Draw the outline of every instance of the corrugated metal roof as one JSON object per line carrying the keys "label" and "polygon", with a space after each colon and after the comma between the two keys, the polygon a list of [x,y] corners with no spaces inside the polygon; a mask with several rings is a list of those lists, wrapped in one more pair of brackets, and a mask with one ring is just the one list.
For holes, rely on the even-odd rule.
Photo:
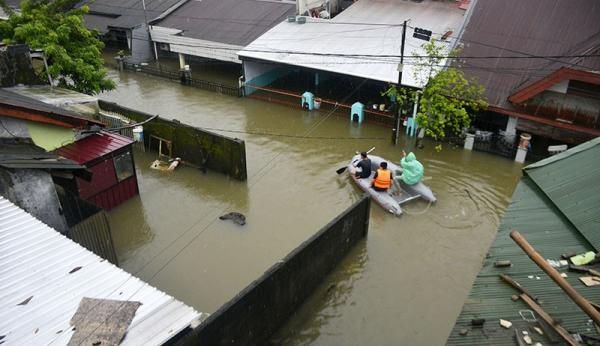
{"label": "corrugated metal roof", "polygon": [[[600,53],[600,33],[597,26],[600,21],[600,3],[596,0],[524,0],[477,0],[461,38],[464,45],[462,56],[555,56]],[[564,66],[589,70],[600,70],[600,57],[589,58],[533,59],[469,59],[461,63],[467,77],[476,79],[486,87],[485,94],[490,104],[511,110],[515,108],[507,101],[509,96],[523,87],[544,77]]]}
{"label": "corrugated metal roof", "polygon": [[[201,315],[192,308],[136,278],[73,242],[0,196],[0,292],[0,335],[5,336],[1,341],[7,344],[38,345],[66,345],[73,333],[69,322],[83,297],[135,301],[142,302],[121,345],[160,345],[191,324],[195,324]],[[76,267],[82,268],[70,273]]]}
{"label": "corrugated metal roof", "polygon": [[118,134],[103,131],[95,133],[68,145],[59,148],[54,151],[61,156],[75,161],[81,164],[85,164],[117,150],[132,144],[133,140],[127,137]]}
{"label": "corrugated metal roof", "polygon": [[[556,318],[563,320],[563,326],[568,330],[596,337],[600,336],[594,327],[588,322],[589,318],[516,244],[509,236],[510,230],[517,229],[544,258],[558,260],[561,254],[572,252],[581,253],[593,250],[592,246],[570,221],[561,212],[547,196],[545,192],[529,176],[525,176],[518,185],[493,243],[453,329],[447,341],[447,345],[515,345],[514,330],[499,327],[499,319],[511,320],[515,327],[524,329],[533,325],[523,320],[519,313],[520,310],[529,310],[528,306],[520,300],[513,302],[510,296],[520,293],[499,278],[500,273],[508,274],[539,298],[542,308]],[[565,266],[558,271],[567,273],[567,280],[578,292],[591,301],[600,303],[600,290],[596,287],[585,287],[578,278],[584,274],[568,272]],[[582,157],[578,155],[590,149],[589,145],[586,150],[573,149],[557,159],[551,158],[554,162],[570,161],[575,168]],[[493,265],[496,260],[510,260],[513,265],[508,268],[497,268]],[[471,319],[486,318],[484,328],[471,327]],[[547,339],[534,333],[530,333],[535,342],[540,342],[545,345],[550,344]],[[574,176],[564,175],[556,178],[566,182]],[[469,333],[465,336],[460,335],[461,329],[468,329]],[[597,202],[592,207],[598,210],[600,206]],[[595,264],[592,268],[598,270],[600,266]],[[551,166],[544,166],[551,171]]]}
{"label": "corrugated metal roof", "polygon": [[[238,53],[240,57],[245,57],[304,67],[392,83],[398,83],[402,28],[400,24],[405,20],[410,19],[410,26],[417,27],[433,31],[433,37],[439,38],[448,31],[458,32],[464,20],[464,11],[459,9],[457,4],[439,1],[427,1],[421,2],[361,0],[353,4],[347,9],[331,20],[323,20],[308,18],[305,24],[283,22],[267,32]],[[427,75],[415,77],[415,60],[406,58],[402,78],[402,85],[422,87]],[[405,55],[425,55],[422,45],[427,42],[413,37],[413,29],[409,28],[406,34]],[[387,58],[376,57],[338,56],[341,55],[381,55],[392,56]],[[393,26],[376,26],[368,24],[393,24]],[[447,48],[451,47],[453,40],[447,41]]]}
{"label": "corrugated metal roof", "polygon": [[53,169],[76,170],[83,170],[85,167],[71,160],[60,158],[57,154],[49,153],[34,144],[26,143],[11,144],[7,143],[3,143],[0,147],[0,167],[15,169],[22,169],[26,168],[39,169]]}
{"label": "corrugated metal roof", "polygon": [[296,10],[296,4],[275,1],[253,0],[204,0],[202,1],[189,1],[170,14],[156,25],[163,27],[182,30],[185,37],[240,46],[245,46],[274,26],[286,19],[288,15],[294,15]]}
{"label": "corrugated metal roof", "polygon": [[[145,23],[145,19],[142,1],[136,0],[97,0],[85,4],[89,5],[90,13],[84,16],[86,26],[91,29],[96,29],[101,33],[107,33],[110,27],[130,29]],[[146,18],[150,21],[181,1],[179,0],[145,0],[146,10]]]}
{"label": "corrugated metal roof", "polygon": [[594,247],[598,252],[600,249],[600,137],[575,148],[571,151],[564,152],[560,157],[550,159],[525,168],[525,172],[544,192],[563,214]]}
{"label": "corrugated metal roof", "polygon": [[96,120],[82,116],[82,115],[69,110],[63,109],[28,96],[22,95],[16,91],[19,89],[9,88],[11,89],[4,88],[0,88],[0,105],[5,105],[41,112],[49,117],[71,123],[90,123],[103,125],[102,123]]}

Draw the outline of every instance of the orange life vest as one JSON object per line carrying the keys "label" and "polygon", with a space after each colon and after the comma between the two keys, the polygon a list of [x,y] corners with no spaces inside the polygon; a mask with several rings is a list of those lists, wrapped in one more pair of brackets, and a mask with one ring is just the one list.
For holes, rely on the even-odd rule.
{"label": "orange life vest", "polygon": [[377,170],[377,177],[374,182],[374,186],[380,188],[387,188],[391,187],[392,182],[391,179],[391,171],[387,169],[386,170],[382,170],[381,168]]}

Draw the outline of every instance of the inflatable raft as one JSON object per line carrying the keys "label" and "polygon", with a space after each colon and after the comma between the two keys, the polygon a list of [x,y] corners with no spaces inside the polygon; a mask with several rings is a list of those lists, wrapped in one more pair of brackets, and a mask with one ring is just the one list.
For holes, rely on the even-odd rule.
{"label": "inflatable raft", "polygon": [[375,202],[391,213],[398,216],[402,214],[401,204],[403,204],[417,198],[421,198],[429,202],[436,202],[436,198],[430,188],[421,182],[414,185],[408,185],[402,182],[400,194],[391,194],[392,188],[384,192],[378,192],[371,187],[373,177],[381,162],[386,161],[389,169],[393,172],[403,169],[392,162],[375,155],[368,155],[371,161],[372,169],[371,177],[360,179],[355,176],[357,169],[355,165],[360,159],[360,155],[355,155],[349,163],[347,170],[354,181],[359,187],[370,195]]}

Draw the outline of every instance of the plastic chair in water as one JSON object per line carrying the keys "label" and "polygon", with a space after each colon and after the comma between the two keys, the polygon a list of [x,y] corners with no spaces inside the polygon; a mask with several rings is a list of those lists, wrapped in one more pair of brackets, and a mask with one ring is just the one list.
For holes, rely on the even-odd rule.
{"label": "plastic chair in water", "polygon": [[409,136],[413,136],[416,134],[418,127],[414,117],[410,117],[408,119],[407,117],[406,134],[408,134]]}

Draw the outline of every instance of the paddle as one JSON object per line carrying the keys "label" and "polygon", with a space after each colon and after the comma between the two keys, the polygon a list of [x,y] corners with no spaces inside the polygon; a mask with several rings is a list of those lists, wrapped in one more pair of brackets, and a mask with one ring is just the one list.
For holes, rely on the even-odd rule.
{"label": "paddle", "polygon": [[[338,175],[343,173],[344,172],[345,172],[348,167],[349,166],[345,166],[338,169],[336,172]],[[376,147],[372,147],[371,149],[367,151],[367,154],[371,153],[375,148]],[[359,154],[358,152],[355,153]]]}

